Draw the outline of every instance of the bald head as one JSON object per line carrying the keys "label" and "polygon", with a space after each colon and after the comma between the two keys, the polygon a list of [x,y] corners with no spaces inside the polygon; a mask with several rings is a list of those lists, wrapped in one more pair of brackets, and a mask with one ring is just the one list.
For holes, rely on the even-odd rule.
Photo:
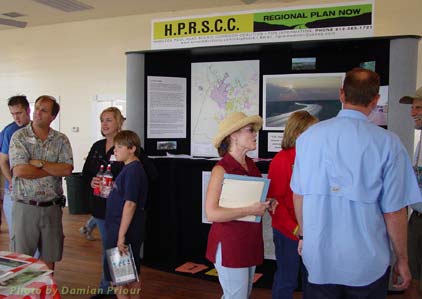
{"label": "bald head", "polygon": [[346,73],[343,85],[343,90],[345,98],[345,102],[357,106],[367,107],[378,96],[380,83],[380,79],[378,74],[372,71],[366,69],[360,68],[355,68],[350,71]]}

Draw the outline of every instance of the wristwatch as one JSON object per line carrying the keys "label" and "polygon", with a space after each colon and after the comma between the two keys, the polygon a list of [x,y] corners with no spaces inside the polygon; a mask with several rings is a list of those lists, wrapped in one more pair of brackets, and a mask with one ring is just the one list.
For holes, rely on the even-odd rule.
{"label": "wristwatch", "polygon": [[38,167],[40,169],[42,169],[44,167],[45,163],[44,161],[40,160]]}

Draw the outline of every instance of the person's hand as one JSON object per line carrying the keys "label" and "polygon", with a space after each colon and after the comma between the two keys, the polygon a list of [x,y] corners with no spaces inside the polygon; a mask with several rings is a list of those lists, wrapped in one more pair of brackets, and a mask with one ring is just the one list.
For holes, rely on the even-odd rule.
{"label": "person's hand", "polygon": [[408,264],[408,261],[404,259],[398,259],[395,264],[393,268],[393,287],[398,290],[403,290],[407,289],[410,284],[412,278],[410,272]]}
{"label": "person's hand", "polygon": [[274,198],[267,198],[267,202],[269,202],[269,206],[268,211],[272,213],[273,214],[274,214],[276,209],[279,204],[277,200]]}
{"label": "person's hand", "polygon": [[101,179],[97,177],[93,177],[91,181],[91,188],[95,189],[96,188],[100,187],[101,181]]}
{"label": "person's hand", "polygon": [[125,243],[125,238],[123,237],[119,237],[117,242],[117,246],[121,255],[126,254],[128,251],[128,247]]}
{"label": "person's hand", "polygon": [[298,244],[298,248],[297,250],[299,255],[302,256],[302,250],[303,244],[303,240],[299,240]]}
{"label": "person's hand", "polygon": [[29,164],[37,168],[41,168],[40,167],[42,160],[36,159],[31,159],[30,161],[29,159]]}
{"label": "person's hand", "polygon": [[263,216],[265,212],[269,207],[269,201],[265,201],[267,202],[256,202],[254,203],[249,206],[250,210],[250,215],[261,216]]}

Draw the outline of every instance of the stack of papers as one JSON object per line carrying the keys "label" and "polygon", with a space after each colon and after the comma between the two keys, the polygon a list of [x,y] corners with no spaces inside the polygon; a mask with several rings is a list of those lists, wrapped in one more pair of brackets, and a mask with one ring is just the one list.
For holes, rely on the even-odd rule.
{"label": "stack of papers", "polygon": [[106,256],[110,272],[112,278],[112,282],[114,286],[124,285],[135,281],[139,281],[138,275],[132,252],[131,246],[129,245],[127,254],[120,254],[118,247],[111,248],[106,250]]}
{"label": "stack of papers", "polygon": [[25,266],[26,266],[31,263],[29,262],[15,259],[4,257],[0,257],[0,281],[2,281],[5,277],[9,276],[14,273],[18,272],[20,270]]}
{"label": "stack of papers", "polygon": [[[265,202],[269,186],[270,179],[259,177],[244,176],[240,175],[224,174],[224,179],[219,202],[219,207],[234,208],[246,207],[256,202]],[[242,221],[257,222],[261,222],[261,216],[252,215],[236,219]]]}

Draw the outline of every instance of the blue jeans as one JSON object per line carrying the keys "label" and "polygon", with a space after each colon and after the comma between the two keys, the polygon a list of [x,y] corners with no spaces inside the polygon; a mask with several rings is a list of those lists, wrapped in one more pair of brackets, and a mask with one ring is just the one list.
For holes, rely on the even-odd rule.
{"label": "blue jeans", "polygon": [[[94,217],[95,222],[99,230],[101,236],[102,246],[102,256],[101,263],[102,265],[105,258],[105,243],[106,233],[105,224],[105,220],[103,219],[96,218]],[[103,269],[98,293],[108,294],[112,294],[113,293],[110,282],[105,279],[104,273],[104,269]]]}
{"label": "blue jeans", "polygon": [[276,260],[277,268],[274,276],[272,290],[272,299],[293,299],[293,294],[297,286],[299,270],[301,263],[300,257],[297,251],[298,241],[288,238],[277,230],[273,228],[273,240],[275,247]]}
{"label": "blue jeans", "polygon": [[9,190],[5,188],[3,202],[3,209],[6,220],[8,227],[9,239],[9,241],[13,234],[12,214],[12,208],[13,206],[11,198],[11,194]]}
{"label": "blue jeans", "polygon": [[92,233],[92,232],[95,228],[97,224],[97,223],[94,217],[92,215],[87,221],[85,225],[86,229],[88,233]]}
{"label": "blue jeans", "polygon": [[241,268],[234,268],[226,267],[222,266],[222,257],[221,242],[217,248],[216,257],[216,261],[214,265],[218,273],[218,278],[221,286],[223,290],[223,295],[220,299],[246,299],[250,296],[252,289],[253,282],[255,271],[256,266]]}

